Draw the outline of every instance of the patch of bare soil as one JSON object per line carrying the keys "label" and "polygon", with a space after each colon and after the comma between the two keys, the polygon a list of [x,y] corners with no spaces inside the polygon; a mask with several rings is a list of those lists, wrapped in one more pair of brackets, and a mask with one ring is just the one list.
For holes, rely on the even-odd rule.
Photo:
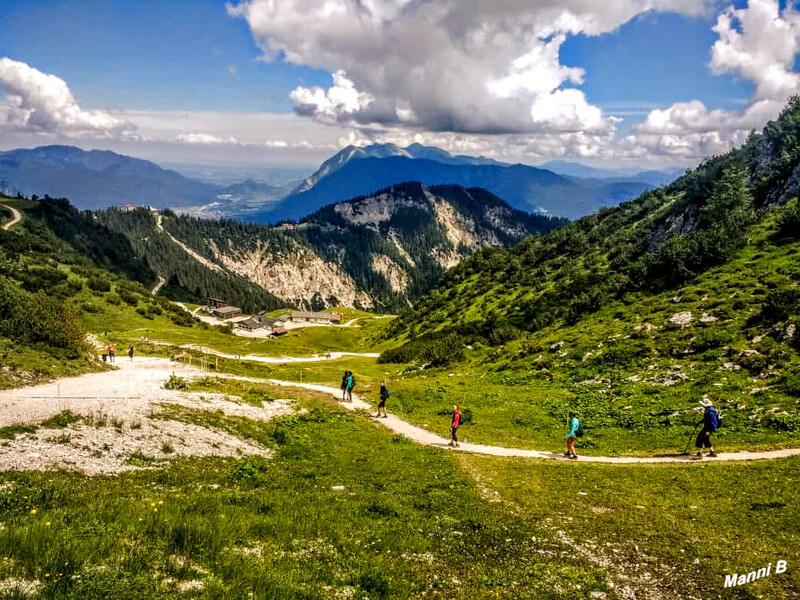
{"label": "patch of bare soil", "polygon": [[258,406],[244,403],[237,397],[205,393],[190,393],[163,389],[163,385],[175,368],[183,378],[203,377],[202,372],[173,364],[164,359],[142,358],[133,361],[119,360],[116,370],[61,380],[55,383],[0,392],[0,427],[23,424],[35,425],[67,409],[81,419],[63,428],[39,427],[35,432],[18,434],[0,445],[0,470],[73,470],[89,475],[109,474],[140,467],[177,457],[269,455],[270,449],[222,431],[154,416],[166,406],[177,405],[187,408],[264,421],[292,412],[291,401],[278,400]]}

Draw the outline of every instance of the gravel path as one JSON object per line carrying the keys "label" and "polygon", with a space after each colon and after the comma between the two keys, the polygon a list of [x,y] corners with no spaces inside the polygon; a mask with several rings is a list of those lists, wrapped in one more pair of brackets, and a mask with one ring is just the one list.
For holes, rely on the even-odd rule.
{"label": "gravel path", "polygon": [[[467,443],[461,443],[459,448],[450,448],[449,440],[423,428],[408,423],[390,414],[387,418],[380,418],[375,420],[392,431],[420,444],[486,455],[561,460],[570,461],[560,453]],[[594,456],[580,456],[578,460],[584,462],[619,464],[649,464],[682,463],[701,464],[709,461],[747,461],[782,458],[800,455],[800,448],[754,452],[737,452],[720,454],[716,458],[699,461],[693,460],[685,455],[673,455],[646,457],[636,457],[620,456],[616,457]],[[337,399],[341,399],[341,390],[328,386],[271,380],[271,383],[286,386],[299,387],[311,390],[329,393]],[[354,395],[353,402],[341,402],[342,407],[352,411],[358,409],[375,410],[373,406]]]}
{"label": "gravel path", "polygon": [[[277,401],[261,407],[236,402],[235,398],[210,393],[202,394],[166,391],[162,388],[164,382],[174,371],[187,378],[203,376],[201,371],[174,363],[166,359],[143,357],[132,361],[120,359],[115,370],[59,380],[53,383],[25,388],[0,391],[0,427],[22,423],[37,423],[66,409],[81,415],[105,415],[128,424],[141,420],[149,427],[148,416],[163,405],[170,403],[201,410],[221,410],[227,415],[266,420],[291,411],[288,401]],[[29,435],[19,436],[8,446],[0,446],[0,470],[12,468],[72,468],[90,473],[119,471],[125,464],[120,460],[137,444],[123,443],[118,451],[112,448],[112,465],[92,454],[101,442],[106,445],[118,438],[105,431],[86,440],[85,453],[71,451],[68,443],[63,453],[51,443],[45,449],[39,441],[45,436],[41,431],[31,440]],[[178,439],[183,447],[175,454],[194,455],[239,455],[245,453],[263,453],[267,451],[225,433],[168,421],[158,421],[157,431],[136,432],[142,444],[151,450],[165,439]],[[375,420],[381,425],[417,443],[434,447],[449,448],[449,440],[423,428],[408,423],[393,415]],[[468,443],[462,443],[456,450],[485,455],[560,460],[570,460],[559,453]],[[614,456],[580,456],[580,462],[628,464],[702,463],[679,454],[647,457]],[[800,448],[753,452],[724,453],[711,461],[718,462],[774,459],[800,455]],[[255,382],[264,381],[280,386],[300,388],[326,393],[340,400],[341,389],[317,384],[234,377]],[[354,394],[353,402],[340,404],[347,410],[374,410],[373,406]],[[82,426],[80,430],[98,429]],[[65,431],[53,430],[54,435]]]}

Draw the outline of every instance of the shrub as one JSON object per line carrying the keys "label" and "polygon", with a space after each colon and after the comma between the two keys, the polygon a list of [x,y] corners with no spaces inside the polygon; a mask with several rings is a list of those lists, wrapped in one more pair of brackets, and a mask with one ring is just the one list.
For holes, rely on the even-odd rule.
{"label": "shrub", "polygon": [[796,202],[793,206],[787,208],[781,216],[778,222],[778,232],[781,237],[788,237],[796,239],[796,238],[800,237],[800,204]]}
{"label": "shrub", "polygon": [[754,374],[757,374],[763,371],[767,366],[767,360],[765,356],[760,354],[754,354],[750,355],[746,355],[739,358],[738,362],[740,366]]}
{"label": "shrub", "polygon": [[800,288],[796,287],[788,287],[784,286],[776,289],[770,290],[764,298],[762,308],[762,317],[770,322],[775,322],[782,321],[791,315],[800,313]]}
{"label": "shrub", "polygon": [[234,464],[229,474],[229,478],[236,483],[253,485],[258,484],[264,479],[263,474],[267,469],[267,465],[265,460],[259,457],[251,456],[239,460]]}
{"label": "shrub", "polygon": [[119,289],[118,292],[120,298],[127,304],[135,307],[138,303],[138,299],[137,295],[125,289]]}
{"label": "shrub", "polygon": [[111,286],[110,282],[106,279],[98,276],[91,276],[87,281],[88,287],[93,290],[99,292],[108,292],[111,290]]}
{"label": "shrub", "polygon": [[165,383],[164,382],[163,388],[169,390],[186,390],[188,387],[186,380],[179,376],[178,376],[173,373]]}
{"label": "shrub", "polygon": [[422,337],[407,343],[401,347],[388,350],[381,354],[377,362],[383,364],[393,364],[408,363],[417,361],[436,367],[445,365],[462,359],[464,354],[464,341],[457,334],[450,334],[439,337]]}
{"label": "shrub", "polygon": [[77,356],[85,350],[85,334],[76,316],[60,301],[42,292],[32,294],[18,288],[6,280],[0,280],[0,334],[14,341],[35,345],[42,345],[51,349],[56,348],[65,350],[73,356]]}
{"label": "shrub", "polygon": [[783,383],[783,389],[789,394],[796,397],[800,397],[800,374],[795,374],[786,377]]}
{"label": "shrub", "polygon": [[86,313],[92,313],[92,314],[101,312],[100,308],[94,304],[90,302],[86,302],[81,304],[81,310]]}
{"label": "shrub", "polygon": [[733,336],[728,330],[713,328],[701,330],[695,338],[693,343],[694,347],[697,352],[702,352],[731,344],[733,340]]}
{"label": "shrub", "polygon": [[113,305],[120,305],[122,302],[121,298],[118,295],[111,293],[107,294],[106,294],[104,298],[107,303]]}

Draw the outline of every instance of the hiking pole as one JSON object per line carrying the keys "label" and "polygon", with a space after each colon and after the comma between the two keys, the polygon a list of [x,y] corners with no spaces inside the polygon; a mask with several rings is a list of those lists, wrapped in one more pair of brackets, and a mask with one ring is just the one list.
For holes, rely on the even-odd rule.
{"label": "hiking pole", "polygon": [[682,453],[684,455],[689,454],[689,448],[692,440],[695,436],[696,431],[699,426],[699,422],[698,424],[696,424],[688,441],[687,442],[685,449]]}

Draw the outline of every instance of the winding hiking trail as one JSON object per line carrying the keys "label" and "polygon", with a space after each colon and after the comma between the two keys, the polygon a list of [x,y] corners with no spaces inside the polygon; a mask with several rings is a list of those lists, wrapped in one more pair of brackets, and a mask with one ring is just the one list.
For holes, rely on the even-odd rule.
{"label": "winding hiking trail", "polygon": [[[142,357],[130,362],[123,358],[118,362],[119,369],[58,380],[44,385],[0,391],[0,422],[7,424],[41,420],[67,408],[78,411],[98,402],[105,404],[119,397],[118,402],[149,395],[160,389],[169,376],[176,372],[192,377],[206,376],[203,372],[162,358]],[[428,430],[411,424],[393,415],[375,420],[382,426],[417,443],[428,446],[449,449],[448,440]],[[558,453],[480,444],[463,443],[458,447],[450,450],[491,456],[557,460],[570,460]],[[686,456],[674,455],[643,457],[621,456],[584,456],[579,457],[578,462],[614,464],[664,464],[675,463],[708,464],[708,460],[695,462]],[[710,462],[750,461],[782,458],[800,455],[800,448],[754,452],[741,452],[723,453]],[[341,396],[341,389],[324,385],[215,374],[220,377],[305,389],[330,394],[338,401]],[[364,410],[373,411],[373,406],[354,394],[352,402],[338,402],[348,411]]]}
{"label": "winding hiking trail", "polygon": [[[448,440],[430,431],[404,421],[393,415],[387,417],[374,419],[392,431],[422,445],[446,448],[455,451],[460,451],[493,456],[530,458],[572,461],[559,453],[468,443],[461,443],[459,448],[450,448]],[[578,462],[584,462],[618,464],[653,464],[676,463],[705,464],[710,462],[746,461],[783,458],[800,455],[800,448],[754,452],[736,452],[719,454],[716,458],[703,461],[694,460],[684,455],[671,455],[647,457],[615,456],[616,457],[580,455]],[[268,380],[275,385],[297,387],[332,394],[338,401],[342,393],[340,389],[327,386],[275,380]],[[373,406],[365,402],[354,394],[352,402],[339,402],[343,407],[351,411],[360,409],[375,410]]]}
{"label": "winding hiking trail", "polygon": [[22,213],[18,210],[10,206],[6,205],[0,205],[4,208],[8,210],[12,213],[12,219],[3,225],[2,228],[5,232],[9,230],[14,226],[21,222],[23,217]]}
{"label": "winding hiking trail", "polygon": [[163,276],[159,276],[159,282],[155,285],[151,291],[151,296],[156,296],[162,287],[166,284],[166,280]]}

